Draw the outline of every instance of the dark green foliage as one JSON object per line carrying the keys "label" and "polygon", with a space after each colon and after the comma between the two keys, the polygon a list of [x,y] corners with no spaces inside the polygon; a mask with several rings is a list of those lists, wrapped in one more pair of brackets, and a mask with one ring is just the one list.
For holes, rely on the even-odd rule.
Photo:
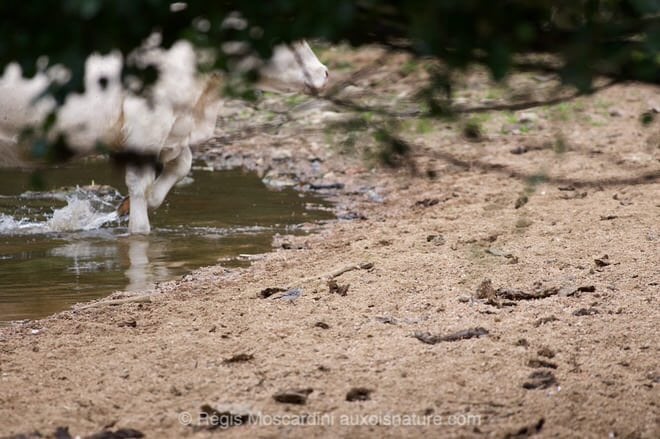
{"label": "dark green foliage", "polygon": [[384,129],[380,129],[374,133],[374,139],[378,142],[379,146],[377,157],[380,162],[381,163],[389,167],[396,168],[401,166],[407,162],[407,158],[410,151],[410,146],[403,140],[393,135],[388,131]]}
{"label": "dark green foliage", "polygon": [[651,124],[653,122],[654,118],[654,113],[651,111],[647,111],[642,114],[640,118],[642,125],[647,126]]}
{"label": "dark green foliage", "polygon": [[468,139],[473,141],[477,141],[482,140],[483,136],[483,129],[480,121],[475,118],[471,118],[464,123],[462,131],[464,136]]}
{"label": "dark green foliage", "polygon": [[[502,78],[517,64],[531,68],[558,70],[564,81],[585,89],[589,88],[595,75],[605,74],[622,79],[632,79],[657,83],[660,79],[660,0],[445,0],[441,1],[419,0],[392,1],[358,0],[187,1],[189,7],[179,12],[170,12],[168,0],[23,0],[19,2],[0,1],[0,66],[16,59],[28,75],[34,73],[36,58],[41,55],[48,55],[50,63],[63,63],[73,70],[73,81],[57,94],[80,88],[85,56],[92,51],[106,53],[116,48],[127,54],[154,30],[161,30],[166,47],[179,38],[187,38],[199,46],[217,48],[222,41],[243,40],[250,42],[254,49],[266,56],[275,42],[317,37],[332,42],[347,41],[354,45],[378,43],[408,51],[417,55],[438,57],[451,69],[462,68],[476,61],[487,65],[495,78]],[[222,21],[230,11],[239,11],[252,25],[240,30],[221,28]],[[518,56],[529,53],[546,53],[559,57],[559,64],[526,62]],[[449,85],[445,77],[435,83],[436,88],[448,91]],[[227,60],[222,57],[217,60],[217,67],[225,67]],[[202,18],[208,20],[208,26],[200,25]]]}

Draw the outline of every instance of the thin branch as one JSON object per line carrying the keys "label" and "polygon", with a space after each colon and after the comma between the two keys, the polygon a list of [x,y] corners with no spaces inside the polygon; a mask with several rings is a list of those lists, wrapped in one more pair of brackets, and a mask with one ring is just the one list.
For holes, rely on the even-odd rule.
{"label": "thin branch", "polygon": [[[559,96],[554,98],[543,100],[535,100],[517,103],[496,104],[485,106],[448,108],[448,113],[459,114],[475,114],[493,111],[517,111],[546,106],[554,105],[572,100],[582,96],[590,95],[610,87],[620,82],[618,79],[612,79],[606,83],[598,86],[593,87],[587,91],[578,91],[566,96]],[[390,117],[402,118],[419,117],[432,117],[433,113],[420,110],[399,111],[391,110],[387,108],[364,105],[349,100],[327,95],[320,97],[342,107],[359,112],[371,112]]]}
{"label": "thin branch", "polygon": [[309,277],[299,280],[295,283],[291,285],[288,289],[290,289],[296,286],[300,286],[307,283],[319,280],[327,281],[336,278],[349,271],[362,269],[367,270],[373,268],[374,264],[371,262],[361,262],[363,263],[352,264],[339,268],[328,273],[323,274]]}
{"label": "thin branch", "polygon": [[519,111],[538,107],[554,105],[572,100],[582,96],[590,95],[608,88],[620,82],[618,79],[612,79],[606,83],[592,88],[587,91],[578,91],[566,96],[559,96],[551,99],[541,100],[535,100],[517,103],[503,104],[497,104],[493,105],[453,109],[453,112],[461,114],[465,114],[480,113],[494,111]]}

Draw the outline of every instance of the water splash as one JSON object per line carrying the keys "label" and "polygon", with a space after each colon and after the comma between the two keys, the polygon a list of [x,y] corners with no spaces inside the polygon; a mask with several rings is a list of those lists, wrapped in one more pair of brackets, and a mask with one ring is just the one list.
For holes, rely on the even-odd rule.
{"label": "water splash", "polygon": [[12,216],[0,213],[0,234],[10,234],[13,232],[19,232],[31,228],[35,225],[25,218],[21,219],[16,219]]}
{"label": "water splash", "polygon": [[45,224],[46,232],[60,232],[85,231],[97,229],[108,223],[116,222],[119,218],[116,211],[106,212],[99,211],[94,208],[90,200],[74,198],[69,198],[65,207],[55,210],[51,218],[47,220]]}
{"label": "water splash", "polygon": [[116,190],[91,186],[50,192],[26,192],[17,197],[15,204],[19,205],[26,200],[61,200],[67,202],[66,206],[54,210],[50,213],[44,214],[40,212],[31,211],[23,217],[0,213],[0,235],[22,235],[61,232],[71,232],[95,230],[111,224],[118,224],[121,220],[114,208],[122,197]]}

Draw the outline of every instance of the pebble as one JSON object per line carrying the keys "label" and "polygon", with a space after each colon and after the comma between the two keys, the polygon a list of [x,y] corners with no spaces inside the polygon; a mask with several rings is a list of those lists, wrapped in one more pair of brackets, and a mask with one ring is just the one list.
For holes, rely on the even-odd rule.
{"label": "pebble", "polygon": [[525,112],[520,114],[518,118],[518,122],[523,123],[533,123],[537,121],[539,116],[535,113],[531,112]]}

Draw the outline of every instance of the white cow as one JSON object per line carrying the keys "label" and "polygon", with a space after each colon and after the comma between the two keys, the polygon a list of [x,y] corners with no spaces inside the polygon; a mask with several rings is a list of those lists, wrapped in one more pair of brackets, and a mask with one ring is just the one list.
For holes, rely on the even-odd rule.
{"label": "white cow", "polygon": [[[70,95],[59,112],[54,134],[65,134],[70,147],[79,155],[93,152],[99,141],[116,151],[155,157],[164,169],[157,177],[154,164],[142,165],[129,163],[126,168],[126,182],[131,202],[129,220],[129,233],[150,233],[148,209],[160,206],[170,189],[190,171],[192,159],[190,146],[212,138],[221,102],[219,92],[221,77],[216,74],[199,75],[196,70],[196,54],[189,42],[179,41],[167,50],[152,44],[143,47],[128,57],[128,61],[154,65],[159,71],[159,77],[145,96],[137,95],[124,88],[120,78],[123,61],[120,54],[91,55],[86,62],[85,79],[85,93]],[[18,133],[25,127],[37,125],[54,107],[53,99],[37,99],[50,82],[46,71],[30,79],[23,78],[18,65],[9,65],[0,80],[0,140],[16,142]],[[277,46],[271,59],[260,67],[263,87],[283,91],[299,90],[307,92],[319,90],[325,85],[328,75],[327,69],[316,57],[305,41]]]}

